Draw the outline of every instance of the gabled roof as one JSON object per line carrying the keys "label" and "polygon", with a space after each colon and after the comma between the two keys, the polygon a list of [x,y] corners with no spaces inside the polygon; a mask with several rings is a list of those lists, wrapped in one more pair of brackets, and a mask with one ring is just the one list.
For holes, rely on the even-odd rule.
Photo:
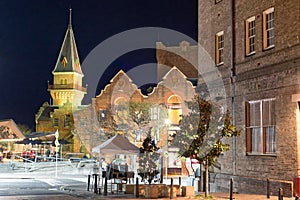
{"label": "gabled roof", "polygon": [[25,137],[14,121],[12,119],[9,119],[5,120],[1,120],[0,122],[0,126],[8,130],[4,130],[3,134],[0,134],[0,141],[9,141],[21,139],[24,139]]}
{"label": "gabled roof", "polygon": [[65,35],[63,42],[57,61],[54,69],[51,73],[66,72],[76,72],[83,75],[81,68],[80,62],[77,49],[74,35],[71,22],[71,8],[70,11],[70,15],[68,28]]}

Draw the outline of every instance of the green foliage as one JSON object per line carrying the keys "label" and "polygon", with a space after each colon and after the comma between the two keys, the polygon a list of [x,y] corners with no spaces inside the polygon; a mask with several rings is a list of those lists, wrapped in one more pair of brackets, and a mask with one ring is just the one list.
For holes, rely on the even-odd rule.
{"label": "green foliage", "polygon": [[145,124],[149,122],[151,118],[150,113],[151,104],[150,103],[138,102],[130,102],[129,105],[129,114],[134,123],[135,123],[138,125]]}
{"label": "green foliage", "polygon": [[24,135],[28,135],[33,132],[32,130],[28,125],[24,124],[17,124],[18,127]]}
{"label": "green foliage", "polygon": [[[109,107],[105,112],[104,118],[101,117],[102,113],[98,113],[99,118],[98,119],[100,127],[102,127],[104,131],[106,136],[109,138],[113,137],[116,133],[117,129],[117,125],[115,120],[114,119],[112,112],[112,111]],[[102,112],[104,111],[99,111]]]}
{"label": "green foliage", "polygon": [[152,180],[154,179],[155,175],[158,170],[158,164],[160,156],[161,155],[157,152],[159,149],[156,145],[155,141],[154,140],[151,136],[151,128],[147,134],[147,136],[143,142],[141,149],[140,147],[139,166],[139,173],[143,179],[143,181],[146,180],[151,184]]}
{"label": "green foliage", "polygon": [[202,100],[197,94],[193,100],[186,103],[190,111],[188,115],[183,115],[180,124],[180,131],[177,132],[172,141],[172,145],[179,147],[179,155],[185,157],[190,157],[196,159],[201,163],[208,162],[206,163],[209,167],[214,164],[218,156],[223,152],[229,150],[229,145],[225,143],[224,139],[239,135],[241,133],[234,126],[231,122],[231,119],[229,111],[224,112],[221,106],[212,103],[203,99]]}

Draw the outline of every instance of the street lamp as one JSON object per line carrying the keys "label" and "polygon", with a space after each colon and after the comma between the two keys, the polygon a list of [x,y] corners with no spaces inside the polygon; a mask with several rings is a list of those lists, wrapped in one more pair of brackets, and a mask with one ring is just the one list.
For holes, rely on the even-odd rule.
{"label": "street lamp", "polygon": [[168,147],[169,131],[170,121],[169,119],[165,119],[165,123],[167,127],[166,143],[166,149],[164,154],[166,158],[166,171],[165,169],[166,173],[166,179],[168,179],[168,158],[169,156]]}

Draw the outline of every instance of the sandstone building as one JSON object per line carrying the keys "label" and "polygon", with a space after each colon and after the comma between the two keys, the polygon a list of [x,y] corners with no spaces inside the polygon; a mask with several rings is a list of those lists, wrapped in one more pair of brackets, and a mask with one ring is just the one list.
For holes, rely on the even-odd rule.
{"label": "sandstone building", "polygon": [[[300,57],[299,27],[300,23],[300,5],[298,0],[283,1],[267,0],[262,1],[248,0],[233,1],[229,0],[198,0],[198,37],[199,45],[205,49],[211,57],[222,76],[226,93],[227,105],[233,115],[236,126],[242,130],[242,135],[227,142],[231,145],[230,151],[224,153],[218,160],[220,167],[215,174],[211,174],[211,189],[218,191],[228,191],[229,178],[234,178],[235,183],[234,187],[236,192],[243,193],[257,193],[264,194],[266,190],[266,180],[270,177],[272,193],[276,195],[279,187],[283,187],[286,195],[299,194],[300,160],[300,145],[299,141],[300,127],[300,114],[299,110],[300,94],[300,69],[299,65]],[[202,63],[198,62],[200,69]]]}
{"label": "sandstone building", "polygon": [[65,150],[79,152],[81,147],[81,143],[75,132],[76,127],[74,125],[73,112],[82,109],[81,101],[86,93],[86,88],[82,86],[82,82],[83,74],[81,69],[79,57],[71,22],[71,9],[70,11],[69,24],[58,57],[54,70],[52,71],[53,77],[53,84],[48,84],[48,90],[50,93],[53,101],[51,105],[46,102],[42,105],[35,117],[36,125],[36,132],[54,132],[58,130],[61,138],[62,138],[73,143],[73,147]]}

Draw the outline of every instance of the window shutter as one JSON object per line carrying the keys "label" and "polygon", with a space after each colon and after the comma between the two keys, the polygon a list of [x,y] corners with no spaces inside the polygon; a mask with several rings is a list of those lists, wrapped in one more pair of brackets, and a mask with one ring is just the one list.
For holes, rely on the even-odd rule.
{"label": "window shutter", "polygon": [[252,151],[252,140],[251,136],[250,121],[250,106],[249,102],[245,102],[245,126],[246,142],[246,153]]}

